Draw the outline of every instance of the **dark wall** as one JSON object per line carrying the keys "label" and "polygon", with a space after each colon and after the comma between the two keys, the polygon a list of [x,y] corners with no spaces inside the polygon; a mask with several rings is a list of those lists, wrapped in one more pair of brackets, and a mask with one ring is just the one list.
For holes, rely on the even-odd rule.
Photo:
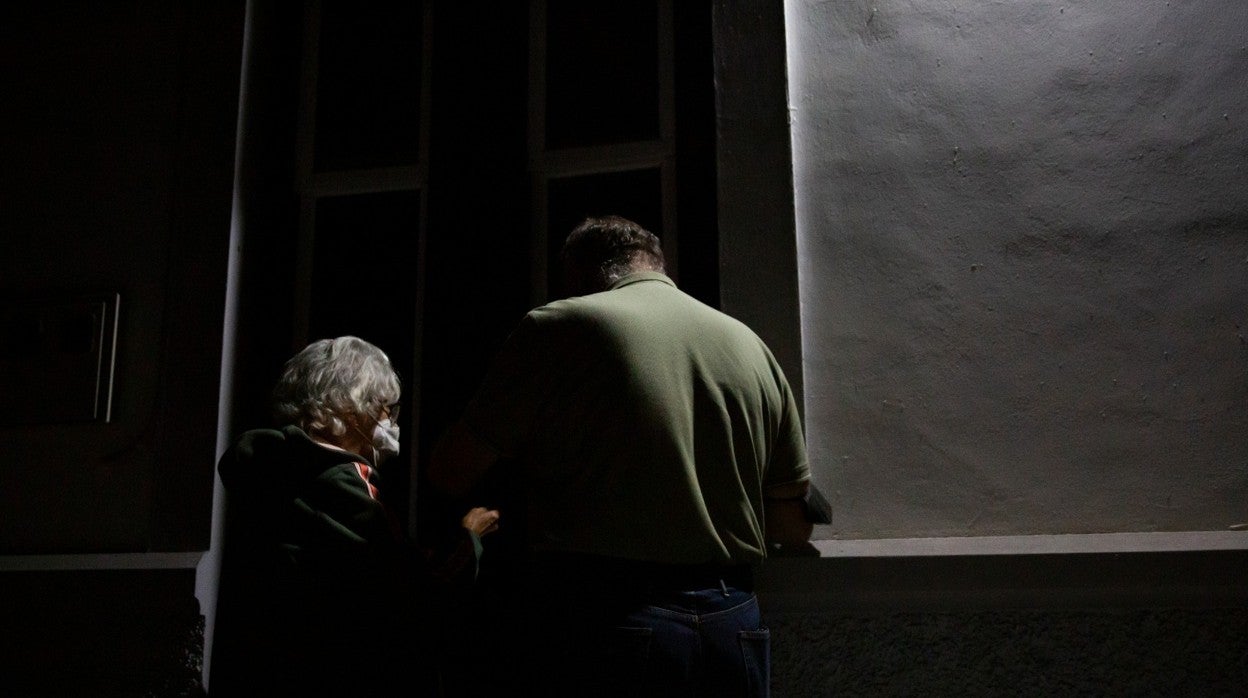
{"label": "dark wall", "polygon": [[7,5],[0,12],[0,163],[0,344],[0,401],[11,406],[0,419],[0,616],[0,691],[8,695],[178,695],[196,683],[201,620],[194,595],[194,554],[209,545],[219,380],[244,11],[242,2],[72,2]]}
{"label": "dark wall", "polygon": [[[0,396],[5,403],[58,406],[77,398],[73,392],[44,391],[62,365],[46,357],[65,354],[64,363],[90,359],[114,341],[107,331],[79,344],[67,344],[56,324],[43,321],[80,298],[115,294],[120,297],[110,418],[45,412],[46,418],[0,422],[0,504],[12,525],[0,526],[0,553],[175,551],[205,549],[208,543],[218,382],[242,32],[242,3],[80,3],[5,8],[0,23],[0,89],[7,96],[0,139],[0,223],[5,247],[0,259],[0,303],[9,319],[5,343],[35,343],[38,353],[4,352],[2,372],[27,376],[20,393]],[[23,302],[52,309],[23,315]],[[83,372],[81,381],[94,381],[96,372]]]}
{"label": "dark wall", "polygon": [[70,570],[5,572],[0,582],[4,597],[0,614],[0,691],[9,696],[193,696],[199,685],[203,622],[194,594],[194,569],[134,570]]}

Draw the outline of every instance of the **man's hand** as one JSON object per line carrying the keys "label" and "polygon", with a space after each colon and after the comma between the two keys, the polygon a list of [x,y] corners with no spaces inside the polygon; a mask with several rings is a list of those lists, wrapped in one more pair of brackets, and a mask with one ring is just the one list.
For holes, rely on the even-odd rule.
{"label": "man's hand", "polygon": [[499,526],[498,522],[500,517],[499,511],[482,507],[474,507],[467,512],[461,522],[463,527],[481,537],[497,530]]}
{"label": "man's hand", "polygon": [[813,524],[807,518],[803,500],[809,488],[809,480],[769,488],[764,493],[764,515],[765,537],[768,543],[784,546],[801,546],[808,542],[813,530]]}

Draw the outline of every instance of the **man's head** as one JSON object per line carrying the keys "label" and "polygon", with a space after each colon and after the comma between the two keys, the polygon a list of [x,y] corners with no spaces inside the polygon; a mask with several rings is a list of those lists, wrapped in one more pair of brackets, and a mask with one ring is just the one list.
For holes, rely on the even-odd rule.
{"label": "man's head", "polygon": [[624,276],[639,271],[665,271],[664,257],[658,237],[631,221],[618,216],[589,217],[571,232],[564,244],[561,254],[565,295],[574,296],[604,291],[613,283]]}

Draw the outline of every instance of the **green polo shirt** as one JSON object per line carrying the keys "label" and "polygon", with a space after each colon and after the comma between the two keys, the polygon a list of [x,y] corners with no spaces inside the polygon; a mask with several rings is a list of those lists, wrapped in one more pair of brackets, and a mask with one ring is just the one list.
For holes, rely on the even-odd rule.
{"label": "green polo shirt", "polygon": [[529,312],[505,344],[464,417],[474,435],[527,468],[530,542],[534,550],[585,553],[667,563],[756,562],[764,558],[763,493],[767,487],[807,480],[809,473],[800,419],[794,397],[777,362],[759,337],[743,324],[681,292],[663,273],[645,272],[625,276],[605,292],[553,302]]}

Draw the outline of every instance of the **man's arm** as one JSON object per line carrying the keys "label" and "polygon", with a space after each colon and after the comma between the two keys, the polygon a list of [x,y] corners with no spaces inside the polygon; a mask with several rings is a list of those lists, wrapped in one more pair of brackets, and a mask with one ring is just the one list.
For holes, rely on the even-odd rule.
{"label": "man's arm", "polygon": [[798,482],[788,483],[771,487],[764,491],[764,517],[765,537],[768,543],[784,546],[798,546],[806,544],[809,540],[813,530],[813,524],[808,520],[804,499],[809,489],[809,479]]}
{"label": "man's arm", "polygon": [[494,449],[477,437],[461,420],[457,422],[444,434],[433,450],[427,475],[431,484],[442,493],[454,497],[464,495],[476,485],[499,459],[499,455]]}

